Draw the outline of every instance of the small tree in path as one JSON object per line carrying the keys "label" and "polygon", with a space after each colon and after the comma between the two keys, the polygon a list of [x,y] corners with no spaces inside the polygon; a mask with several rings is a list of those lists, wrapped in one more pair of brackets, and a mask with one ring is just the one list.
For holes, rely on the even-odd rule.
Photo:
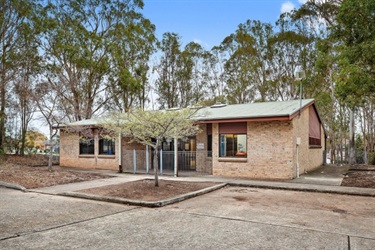
{"label": "small tree in path", "polygon": [[148,145],[154,149],[154,162],[155,186],[159,186],[158,175],[158,150],[160,149],[163,139],[174,138],[181,139],[196,135],[199,131],[199,127],[195,125],[194,114],[195,116],[197,109],[168,110],[158,111],[148,111],[137,109],[124,113],[114,113],[108,117],[102,120],[101,125],[109,131],[131,138],[130,143],[135,141],[144,145]]}

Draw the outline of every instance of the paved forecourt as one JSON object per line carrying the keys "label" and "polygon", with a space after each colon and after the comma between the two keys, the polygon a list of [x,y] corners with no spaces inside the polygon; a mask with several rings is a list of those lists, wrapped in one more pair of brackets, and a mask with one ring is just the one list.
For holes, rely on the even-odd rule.
{"label": "paved forecourt", "polygon": [[237,187],[227,187],[220,190],[198,197],[157,209],[98,202],[88,200],[34,193],[23,192],[15,190],[0,188],[0,249],[113,249],[162,249],[167,248],[190,249],[275,249],[350,249],[375,249],[375,198],[354,196]]}

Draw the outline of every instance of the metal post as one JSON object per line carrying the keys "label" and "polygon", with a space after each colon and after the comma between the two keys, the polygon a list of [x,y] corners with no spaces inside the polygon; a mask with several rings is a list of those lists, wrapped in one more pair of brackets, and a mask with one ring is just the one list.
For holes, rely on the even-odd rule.
{"label": "metal post", "polygon": [[178,144],[177,138],[174,138],[174,177],[177,177],[178,175],[178,149],[177,145],[178,147],[177,142]]}
{"label": "metal post", "polygon": [[160,153],[160,175],[162,175],[163,171],[163,151],[161,148]]}
{"label": "metal post", "polygon": [[123,172],[122,161],[121,143],[121,133],[119,133],[118,138],[118,161],[119,169],[119,173],[122,173]]}
{"label": "metal post", "polygon": [[149,158],[148,145],[146,145],[146,172],[148,175],[149,171]]}
{"label": "metal post", "polygon": [[136,151],[134,148],[133,153],[133,172],[135,175],[136,171]]}
{"label": "metal post", "polygon": [[303,89],[302,88],[302,80],[300,80],[300,93],[299,98],[300,104],[299,113],[299,117],[301,115],[302,103],[302,93]]}
{"label": "metal post", "polygon": [[300,169],[299,162],[299,145],[297,145],[297,150],[296,148],[297,152],[296,151],[297,155],[297,165],[296,174],[296,178],[299,178],[299,173]]}

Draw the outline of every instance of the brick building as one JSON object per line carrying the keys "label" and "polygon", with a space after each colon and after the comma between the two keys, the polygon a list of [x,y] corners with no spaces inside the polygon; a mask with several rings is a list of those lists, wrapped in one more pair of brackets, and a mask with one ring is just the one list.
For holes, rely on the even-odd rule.
{"label": "brick building", "polygon": [[[307,99],[301,101],[297,100],[281,102],[270,102],[230,105],[218,104],[199,110],[198,123],[202,130],[196,137],[183,141],[178,141],[178,152],[173,151],[173,141],[164,141],[163,146],[163,169],[173,169],[176,163],[179,169],[201,172],[221,176],[239,177],[263,179],[291,179],[299,175],[312,170],[323,164],[323,154],[325,150],[325,132],[313,99]],[[141,171],[149,168],[148,164],[152,155],[145,146],[133,143],[129,144],[127,138],[108,138],[101,134],[101,130],[95,119],[76,122],[60,128],[60,166],[108,169],[118,170],[119,164],[127,171]],[[77,129],[71,132],[71,127],[89,129],[89,133],[83,134]],[[173,154],[178,154],[178,162],[173,162]]]}

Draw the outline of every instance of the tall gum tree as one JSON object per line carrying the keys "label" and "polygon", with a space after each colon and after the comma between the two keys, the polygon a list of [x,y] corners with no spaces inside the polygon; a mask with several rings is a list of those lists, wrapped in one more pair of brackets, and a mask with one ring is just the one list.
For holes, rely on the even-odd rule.
{"label": "tall gum tree", "polygon": [[[134,25],[135,21],[143,18],[138,11],[143,7],[143,1],[128,1],[122,0],[100,1],[93,0],[75,1],[69,1],[57,0],[46,6],[46,25],[43,49],[46,53],[46,57],[49,64],[49,73],[47,77],[64,106],[65,111],[71,121],[91,118],[95,114],[101,112],[112,96],[109,90],[109,80],[112,66],[114,66],[114,61],[111,62],[111,51],[118,55],[113,45],[116,41],[116,28],[123,27],[117,32],[130,32],[126,38],[137,39],[137,28],[126,30],[129,25]],[[131,67],[127,65],[126,70]]]}
{"label": "tall gum tree", "polygon": [[5,127],[6,123],[6,110],[8,91],[12,87],[9,87],[10,82],[13,80],[16,72],[18,62],[18,58],[14,56],[18,47],[21,33],[26,30],[22,30],[22,26],[25,22],[29,21],[32,16],[35,9],[35,5],[37,1],[29,0],[26,1],[22,0],[16,0],[12,1],[6,0],[1,0],[0,3],[0,151],[4,152],[4,147],[6,131]]}

